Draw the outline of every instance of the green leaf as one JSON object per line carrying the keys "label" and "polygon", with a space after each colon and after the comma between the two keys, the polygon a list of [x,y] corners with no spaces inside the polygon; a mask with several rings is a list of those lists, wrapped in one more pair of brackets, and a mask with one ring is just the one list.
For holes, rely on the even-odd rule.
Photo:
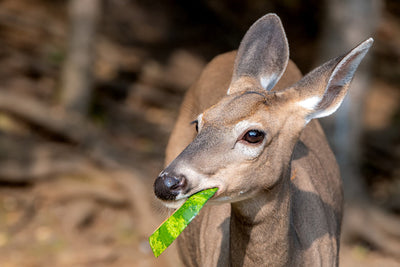
{"label": "green leaf", "polygon": [[205,204],[216,192],[219,188],[211,188],[199,192],[189,197],[183,205],[177,210],[162,224],[156,229],[149,239],[150,245],[156,258],[181,234],[181,233],[199,212]]}

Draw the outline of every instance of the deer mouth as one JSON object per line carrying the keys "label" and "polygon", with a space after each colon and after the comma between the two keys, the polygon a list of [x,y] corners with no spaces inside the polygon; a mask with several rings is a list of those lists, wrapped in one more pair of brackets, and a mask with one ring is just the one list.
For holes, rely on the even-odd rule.
{"label": "deer mouth", "polygon": [[173,209],[177,209],[183,205],[186,200],[187,199],[178,199],[180,200],[168,201],[162,201],[163,204],[168,208]]}
{"label": "deer mouth", "polygon": [[[204,190],[211,189],[209,188],[205,188],[207,189],[196,190],[192,192],[184,194],[178,194],[174,200],[161,200],[164,205],[168,208],[175,209],[177,209],[182,206],[184,202],[186,202],[187,199],[196,194]],[[209,202],[212,203],[217,203],[224,202],[224,200],[214,199],[220,195],[221,193],[219,189],[215,194],[215,195],[210,198]],[[210,188],[214,188],[216,187],[212,187]]]}
{"label": "deer mouth", "polygon": [[[215,194],[210,200],[214,200],[220,196],[223,190],[223,184],[217,179],[206,179],[210,177],[201,177],[196,179],[190,178],[194,175],[185,175],[177,172],[173,170],[166,169],[160,173],[154,183],[154,192],[157,198],[162,201],[165,206],[169,208],[177,208],[183,204],[188,198],[197,193],[204,190],[212,188],[219,188]],[[197,172],[195,175],[197,176]]]}

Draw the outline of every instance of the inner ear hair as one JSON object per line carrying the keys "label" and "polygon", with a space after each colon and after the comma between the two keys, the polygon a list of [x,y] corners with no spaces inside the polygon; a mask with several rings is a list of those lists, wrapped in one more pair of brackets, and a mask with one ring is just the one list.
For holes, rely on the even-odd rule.
{"label": "inner ear hair", "polygon": [[243,81],[247,80],[268,91],[272,89],[282,76],[287,66],[289,59],[289,51],[287,38],[281,22],[279,18],[276,14],[268,14],[255,22],[246,33],[239,47],[235,61],[232,79],[230,87],[227,93],[231,94],[239,91],[244,90]]}
{"label": "inner ear hair", "polygon": [[328,116],[337,110],[344,99],[351,81],[361,61],[364,57],[373,43],[373,39],[369,38],[353,49],[349,53],[331,60],[312,71],[300,80],[293,88],[297,91],[294,95],[298,98],[297,103],[300,107],[304,108],[310,111],[306,119],[308,121],[314,118],[319,118]]}

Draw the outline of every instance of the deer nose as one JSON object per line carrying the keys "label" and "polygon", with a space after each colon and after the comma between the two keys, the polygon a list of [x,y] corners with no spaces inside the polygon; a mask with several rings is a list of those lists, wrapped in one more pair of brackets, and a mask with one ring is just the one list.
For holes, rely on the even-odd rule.
{"label": "deer nose", "polygon": [[156,179],[154,185],[154,189],[155,195],[159,198],[163,200],[174,200],[179,193],[185,188],[187,184],[186,179],[185,177],[181,175],[181,176],[170,175],[166,173],[163,173]]}

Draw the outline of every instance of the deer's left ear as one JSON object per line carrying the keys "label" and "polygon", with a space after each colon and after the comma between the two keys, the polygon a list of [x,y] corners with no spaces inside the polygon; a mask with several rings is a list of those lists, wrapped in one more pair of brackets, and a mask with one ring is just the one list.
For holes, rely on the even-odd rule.
{"label": "deer's left ear", "polygon": [[373,39],[370,38],[363,42],[346,54],[331,60],[312,71],[304,77],[291,88],[282,92],[285,96],[294,100],[296,106],[305,111],[306,116],[305,118],[307,123],[314,118],[319,118],[328,116],[335,112],[343,101],[350,83],[357,68],[373,43]]}

